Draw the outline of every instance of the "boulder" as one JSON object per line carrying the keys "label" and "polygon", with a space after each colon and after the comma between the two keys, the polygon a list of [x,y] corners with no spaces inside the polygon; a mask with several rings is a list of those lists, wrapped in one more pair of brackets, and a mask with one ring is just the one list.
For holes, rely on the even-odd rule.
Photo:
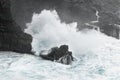
{"label": "boulder", "polygon": [[54,47],[47,51],[47,55],[46,53],[45,55],[46,51],[41,51],[40,56],[41,57],[44,59],[58,62],[64,64],[66,64],[67,65],[72,63],[73,59],[72,52],[68,51],[68,45],[62,45],[58,48],[59,47]]}

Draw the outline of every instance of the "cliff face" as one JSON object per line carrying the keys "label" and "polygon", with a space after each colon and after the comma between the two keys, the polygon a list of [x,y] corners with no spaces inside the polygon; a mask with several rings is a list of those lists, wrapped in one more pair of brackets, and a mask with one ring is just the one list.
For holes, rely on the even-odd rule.
{"label": "cliff face", "polygon": [[25,33],[23,33],[23,31],[21,29],[12,18],[11,13],[10,6],[11,8],[10,3],[10,1],[8,0],[0,0],[0,51],[13,51],[23,53],[30,53],[31,51],[31,47],[32,37],[29,35]]}
{"label": "cliff face", "polygon": [[75,21],[78,22],[78,27],[79,29],[83,29],[89,26],[85,25],[85,23],[91,23],[89,22],[97,20],[97,17],[96,12],[98,11],[99,18],[99,22],[95,23],[95,26],[99,26],[101,32],[102,32],[110,36],[116,37],[117,38],[119,37],[118,33],[119,31],[116,32],[116,29],[118,29],[118,26],[115,24],[120,25],[120,17],[119,19],[120,11],[119,13],[120,1],[118,0],[11,0],[12,6],[11,8],[13,16],[15,20],[19,25],[23,26],[22,29],[24,29],[26,23],[31,21],[31,19],[33,12],[39,12],[44,9],[53,9],[57,10],[58,13],[62,21],[64,21],[68,23]]}
{"label": "cliff face", "polygon": [[40,13],[42,11],[40,10],[47,9],[55,9],[58,13],[62,21],[64,21],[68,23],[75,21],[79,22],[80,25],[81,23],[81,25],[86,22],[88,22],[92,20],[95,20],[96,19],[95,12],[96,12],[95,9],[92,9],[88,1],[86,4],[86,2],[87,0],[86,1],[82,0],[18,0],[20,1],[16,0],[11,0],[12,5],[11,9],[13,16],[13,17],[18,24],[24,27],[21,28],[24,29],[26,24],[26,23],[31,21],[31,18],[34,12]]}

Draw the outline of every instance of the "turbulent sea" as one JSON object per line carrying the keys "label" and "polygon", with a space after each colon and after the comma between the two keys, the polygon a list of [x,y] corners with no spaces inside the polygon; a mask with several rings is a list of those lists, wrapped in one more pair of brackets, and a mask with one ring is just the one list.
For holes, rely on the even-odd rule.
{"label": "turbulent sea", "polygon": [[87,54],[83,54],[76,59],[78,60],[74,62],[70,65],[65,65],[58,63],[41,59],[40,57],[35,56],[26,54],[22,54],[11,52],[0,52],[0,80],[120,80],[120,42],[116,43],[112,42],[114,43],[103,45],[105,46],[96,49],[92,51]]}
{"label": "turbulent sea", "polygon": [[[44,10],[39,14],[34,13],[33,16],[31,23],[27,23],[28,28],[24,31],[29,34],[33,36],[32,48],[35,53],[34,57],[33,55],[23,54],[11,52],[0,52],[0,80],[120,80],[120,40],[115,39],[111,37],[107,36],[102,33],[98,32],[100,31],[91,30],[77,31],[76,29],[77,23],[75,22],[68,24],[64,23],[66,22],[61,22],[60,18],[55,10],[52,11],[48,10]],[[76,59],[72,64],[68,65],[66,65],[55,62],[44,60],[39,57],[38,56],[40,51],[43,50],[50,49],[51,47],[58,46],[63,45],[61,44],[65,44],[69,45],[69,50],[73,51],[73,55]]]}

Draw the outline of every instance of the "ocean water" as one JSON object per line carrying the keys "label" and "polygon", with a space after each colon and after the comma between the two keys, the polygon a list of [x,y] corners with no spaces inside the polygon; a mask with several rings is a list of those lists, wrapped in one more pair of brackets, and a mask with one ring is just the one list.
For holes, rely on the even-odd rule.
{"label": "ocean water", "polygon": [[[22,54],[13,52],[0,52],[0,80],[120,80],[120,40],[107,36],[99,31],[91,30],[78,31],[76,27],[77,27],[77,22],[73,22],[69,24],[64,23],[66,22],[61,22],[59,16],[55,10],[43,10],[42,12],[38,14],[34,13],[33,16],[31,23],[27,23],[27,29],[25,29],[25,32],[33,36],[33,42],[31,43],[32,47],[32,51],[34,51],[35,55]],[[42,59],[38,56],[41,50],[47,50],[51,48],[51,47],[58,46],[63,45],[61,44],[65,44],[69,45],[69,50],[73,52],[73,56],[77,59],[71,64],[69,65],[66,65],[55,62],[44,60]]]}
{"label": "ocean water", "polygon": [[87,54],[81,54],[81,56],[77,57],[76,56],[77,60],[75,61],[70,65],[66,65],[55,62],[44,60],[37,56],[30,55],[26,54],[22,54],[11,52],[0,52],[0,80],[120,80],[120,47],[119,42],[120,41],[107,44],[101,47],[97,48],[93,50]]}

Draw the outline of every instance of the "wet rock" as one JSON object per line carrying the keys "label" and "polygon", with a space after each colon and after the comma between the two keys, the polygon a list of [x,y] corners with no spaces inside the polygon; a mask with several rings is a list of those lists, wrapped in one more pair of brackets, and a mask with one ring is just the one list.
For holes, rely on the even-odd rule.
{"label": "wet rock", "polygon": [[52,48],[48,51],[46,52],[49,54],[45,54],[44,55],[45,51],[43,51],[40,53],[40,57],[42,57],[44,59],[58,62],[60,63],[67,64],[67,65],[72,63],[73,59],[72,52],[68,51],[68,45],[61,45],[59,48],[57,47]]}

